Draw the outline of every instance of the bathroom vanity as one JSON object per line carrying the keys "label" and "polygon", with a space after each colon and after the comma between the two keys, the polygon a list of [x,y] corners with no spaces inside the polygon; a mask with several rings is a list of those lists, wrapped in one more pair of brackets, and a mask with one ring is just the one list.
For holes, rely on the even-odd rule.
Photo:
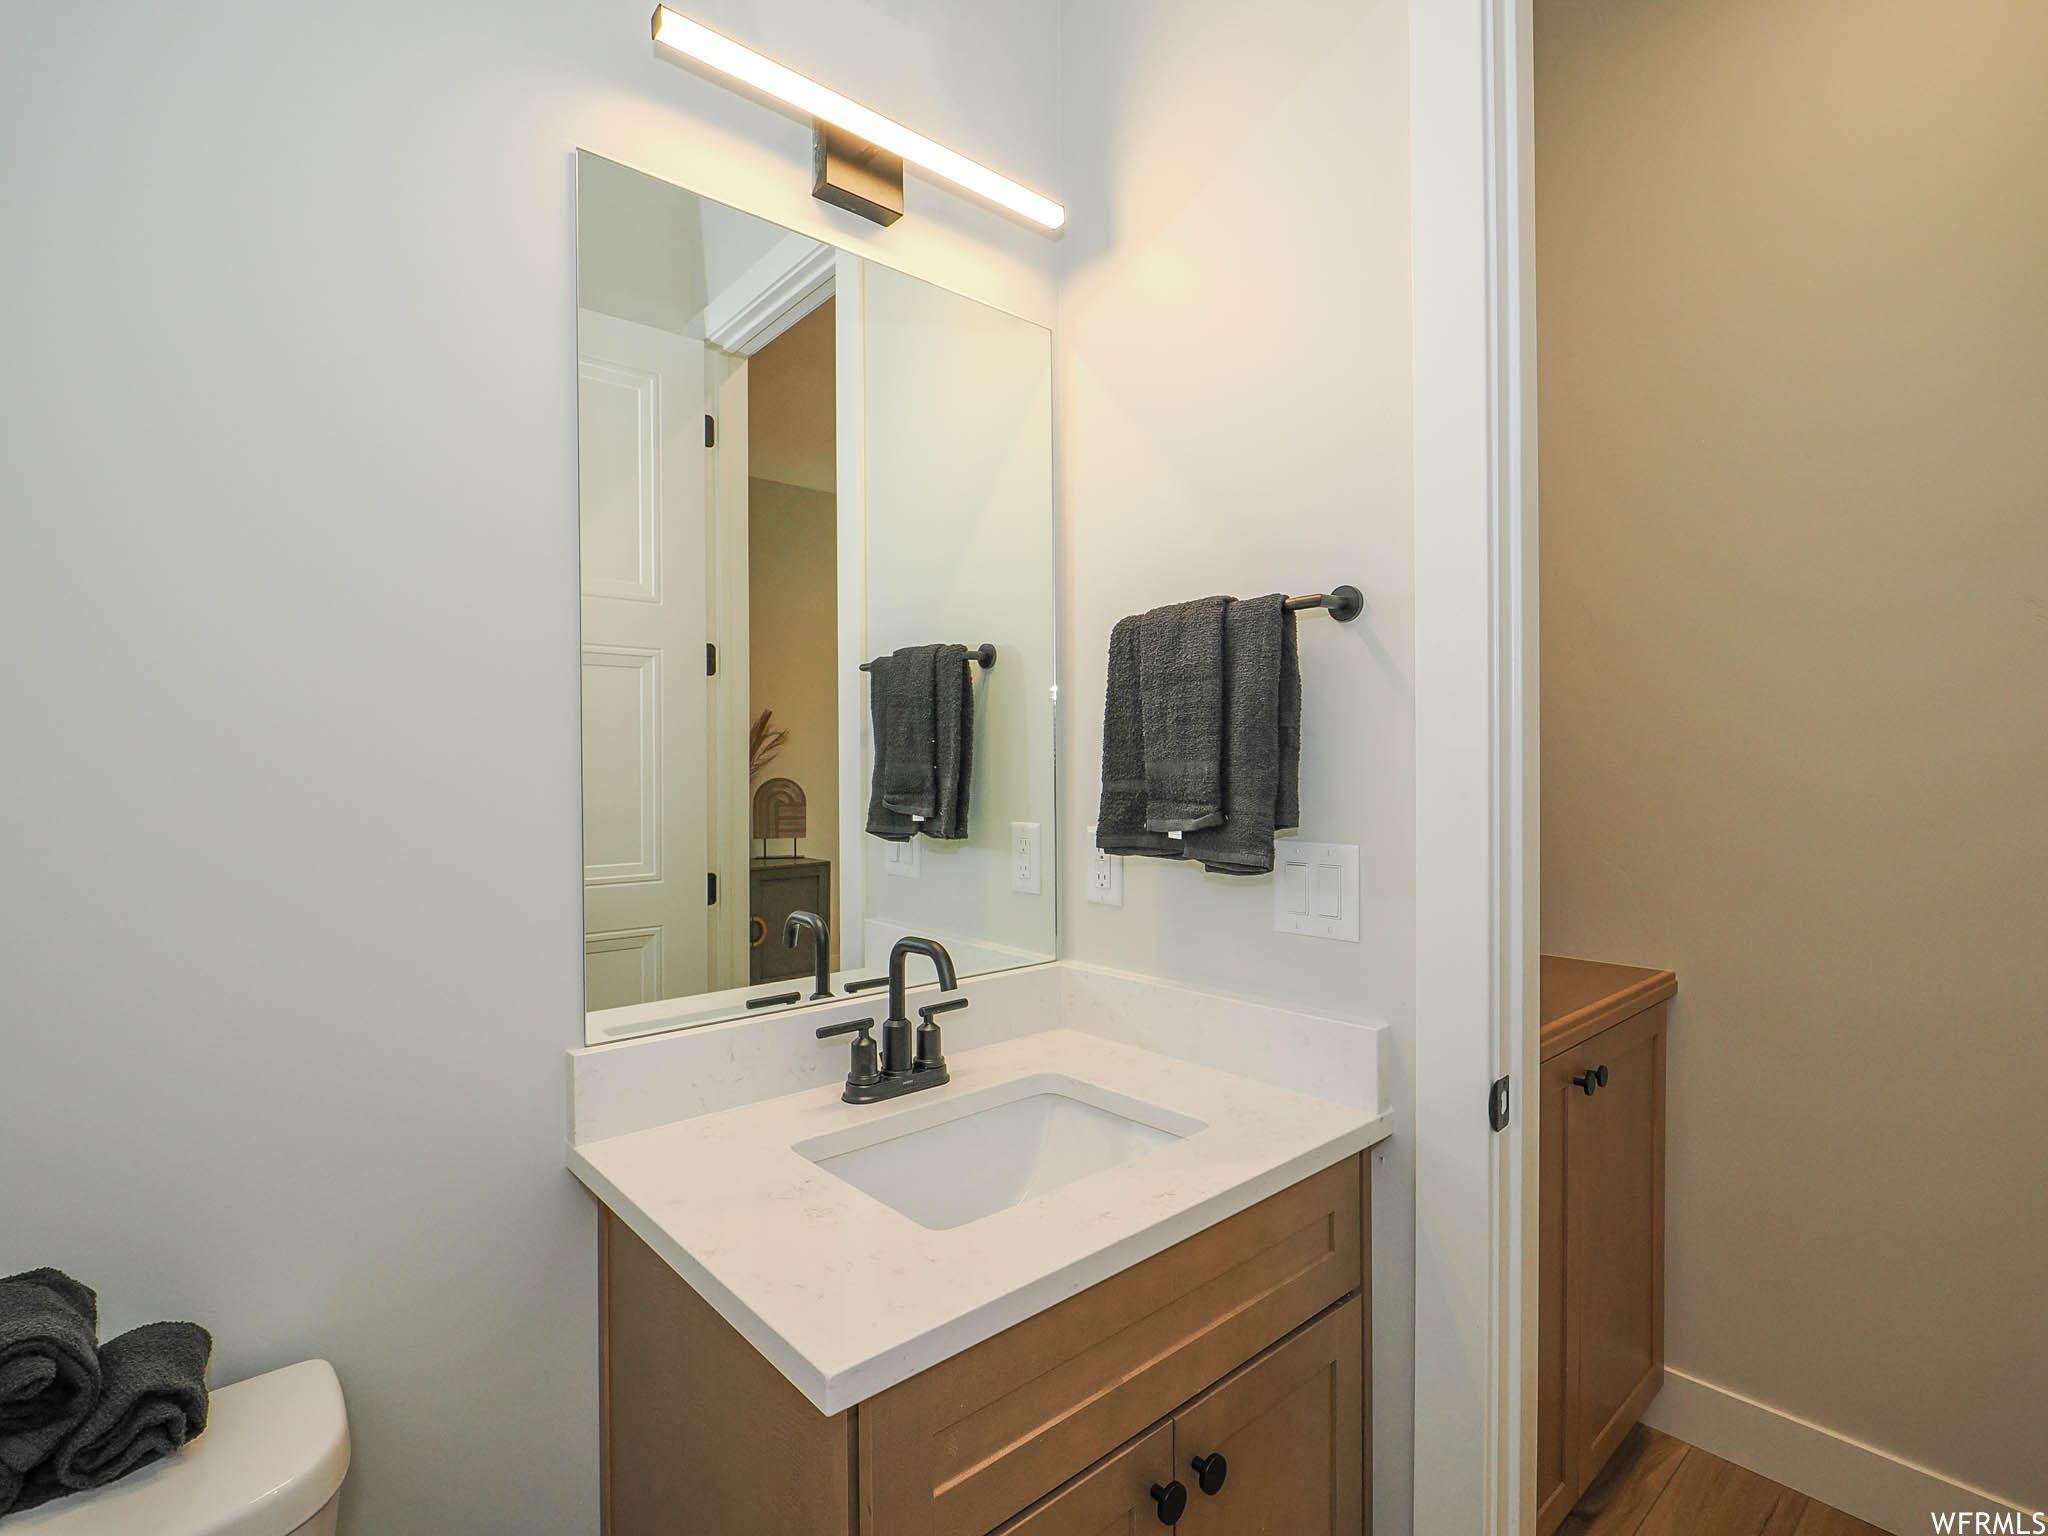
{"label": "bathroom vanity", "polygon": [[1666,1017],[1678,984],[1672,972],[1545,955],[1541,962],[1541,1114],[1538,1457],[1537,1464],[1538,1536],[1555,1531],[1636,1423],[1663,1383],[1664,1106]]}
{"label": "bathroom vanity", "polygon": [[[568,1162],[601,1202],[602,1430],[606,1530],[614,1536],[804,1532],[850,1536],[1029,1536],[1157,1529],[1359,1536],[1369,1502],[1370,1149],[1389,1129],[1377,1090],[1382,1031],[1056,964],[970,982],[973,1007],[949,1017],[946,1085],[877,1105],[844,1102],[845,1043],[805,1038],[854,1004],[581,1050],[571,1058],[579,1133]],[[1232,1046],[1256,1032],[1294,1047],[1283,1061],[1240,1064]]]}
{"label": "bathroom vanity", "polygon": [[1356,1155],[838,1414],[824,1415],[622,1222],[607,1212],[602,1234],[603,1463],[607,1530],[619,1536],[683,1531],[954,1536],[1142,1531],[1173,1523],[1184,1533],[1284,1531],[1302,1536],[1360,1532],[1368,1472],[1364,1431],[1367,1187]]}

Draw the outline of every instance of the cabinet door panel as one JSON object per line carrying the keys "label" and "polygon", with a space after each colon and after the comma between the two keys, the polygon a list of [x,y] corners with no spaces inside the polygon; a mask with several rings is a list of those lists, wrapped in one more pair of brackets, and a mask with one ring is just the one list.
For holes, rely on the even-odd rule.
{"label": "cabinet door panel", "polygon": [[993,1536],[1145,1536],[1164,1529],[1150,1488],[1164,1485],[1172,1479],[1172,1425],[1164,1424],[1001,1528]]}
{"label": "cabinet door panel", "polygon": [[1577,1051],[1569,1051],[1543,1064],[1540,1088],[1540,1145],[1538,1345],[1539,1361],[1537,1475],[1537,1536],[1549,1536],[1573,1506],[1580,1488],[1569,1404],[1573,1400],[1575,1361],[1568,1348],[1566,1236],[1569,1193],[1565,1173],[1576,1090],[1569,1080],[1580,1071]]}
{"label": "cabinet door panel", "polygon": [[1567,1349],[1576,1356],[1574,1439],[1581,1476],[1590,1477],[1611,1456],[1662,1380],[1664,1004],[1575,1047],[1576,1072],[1607,1068],[1608,1081],[1591,1096],[1569,1097],[1566,1161]]}
{"label": "cabinet door panel", "polygon": [[[1356,1296],[1224,1380],[1174,1418],[1174,1471],[1189,1490],[1187,1508],[1177,1527],[1179,1536],[1360,1536],[1363,1526],[1362,1420],[1362,1303]],[[1192,1461],[1223,1454],[1228,1469],[1221,1490],[1203,1494]]]}
{"label": "cabinet door panel", "polygon": [[1360,1286],[1366,1183],[1354,1156],[870,1399],[859,1408],[863,1536],[979,1536],[1165,1417],[1211,1383]]}

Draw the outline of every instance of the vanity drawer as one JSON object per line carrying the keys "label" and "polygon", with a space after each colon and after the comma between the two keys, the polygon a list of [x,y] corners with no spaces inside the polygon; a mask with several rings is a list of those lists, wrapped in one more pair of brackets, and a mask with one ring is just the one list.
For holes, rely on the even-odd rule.
{"label": "vanity drawer", "polygon": [[861,1530],[867,1536],[980,1536],[1172,1412],[1248,1359],[1362,1285],[1365,1185],[1360,1158],[1354,1156],[877,1396],[857,1409]]}

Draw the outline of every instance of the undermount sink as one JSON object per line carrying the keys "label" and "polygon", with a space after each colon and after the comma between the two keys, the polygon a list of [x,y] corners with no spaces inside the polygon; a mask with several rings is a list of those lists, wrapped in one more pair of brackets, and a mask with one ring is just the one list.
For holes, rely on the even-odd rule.
{"label": "undermount sink", "polygon": [[906,1111],[795,1145],[795,1152],[927,1229],[948,1230],[1009,1208],[1087,1176],[1124,1163],[1204,1129],[1203,1123],[1065,1076],[1044,1074]]}

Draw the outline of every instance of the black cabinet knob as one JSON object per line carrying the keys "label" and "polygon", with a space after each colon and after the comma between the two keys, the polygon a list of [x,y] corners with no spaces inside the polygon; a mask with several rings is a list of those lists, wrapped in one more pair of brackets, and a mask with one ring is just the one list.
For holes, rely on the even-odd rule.
{"label": "black cabinet knob", "polygon": [[1206,1495],[1216,1495],[1223,1489],[1228,1473],[1227,1459],[1219,1452],[1205,1457],[1199,1456],[1192,1459],[1191,1467],[1198,1475],[1199,1488]]}
{"label": "black cabinet knob", "polygon": [[1607,1085],[1609,1078],[1609,1068],[1604,1064],[1570,1080],[1573,1085],[1580,1087],[1587,1096],[1593,1095],[1598,1089]]}
{"label": "black cabinet knob", "polygon": [[1162,1524],[1172,1526],[1178,1523],[1186,1509],[1188,1494],[1187,1487],[1176,1479],[1164,1485],[1153,1484],[1149,1492],[1156,1502],[1158,1517]]}

